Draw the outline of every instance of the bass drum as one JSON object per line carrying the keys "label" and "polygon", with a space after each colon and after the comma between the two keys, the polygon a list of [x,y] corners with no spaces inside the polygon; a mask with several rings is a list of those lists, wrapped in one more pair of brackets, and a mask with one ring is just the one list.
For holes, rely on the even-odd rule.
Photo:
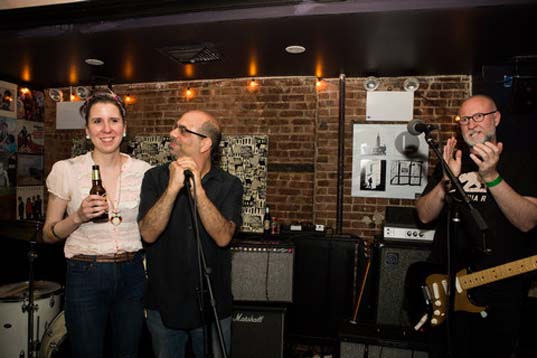
{"label": "bass drum", "polygon": [[58,314],[58,315],[52,322],[43,336],[41,344],[39,358],[66,358],[70,356],[70,352],[66,326],[65,321],[64,310]]}

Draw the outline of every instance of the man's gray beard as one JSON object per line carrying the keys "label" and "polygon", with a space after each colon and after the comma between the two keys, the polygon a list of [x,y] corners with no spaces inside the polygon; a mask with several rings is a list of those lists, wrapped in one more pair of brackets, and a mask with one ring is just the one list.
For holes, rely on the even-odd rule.
{"label": "man's gray beard", "polygon": [[[495,132],[494,134],[490,134],[486,135],[484,139],[481,143],[482,144],[486,142],[495,142],[496,140]],[[477,143],[471,144],[467,142],[465,143],[471,148],[477,144],[479,143]]]}

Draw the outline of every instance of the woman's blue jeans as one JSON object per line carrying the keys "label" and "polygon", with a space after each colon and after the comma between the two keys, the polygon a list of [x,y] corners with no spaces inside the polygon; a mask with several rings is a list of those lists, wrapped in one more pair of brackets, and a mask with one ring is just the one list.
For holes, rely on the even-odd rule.
{"label": "woman's blue jeans", "polygon": [[67,260],[67,269],[65,293],[65,317],[68,334],[71,347],[72,357],[81,358],[101,358],[104,354],[104,343],[108,325],[112,335],[110,340],[114,357],[129,358],[137,358],[141,333],[144,321],[143,300],[145,285],[145,275],[142,262],[143,254],[139,253],[130,261],[115,263],[86,262],[73,260]]}

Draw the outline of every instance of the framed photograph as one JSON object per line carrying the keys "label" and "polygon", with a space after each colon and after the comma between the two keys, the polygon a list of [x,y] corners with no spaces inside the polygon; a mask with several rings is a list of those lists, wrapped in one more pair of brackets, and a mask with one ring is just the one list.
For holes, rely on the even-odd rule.
{"label": "framed photograph", "polygon": [[45,100],[45,96],[43,91],[35,90],[31,91],[27,91],[19,95],[17,107],[17,118],[20,119],[30,121],[43,122],[44,118]]}
{"label": "framed photograph", "polygon": [[17,135],[17,120],[12,118],[0,117],[0,152],[4,152],[15,153],[17,150],[17,145],[16,141]]}
{"label": "framed photograph", "polygon": [[16,181],[18,186],[37,185],[43,184],[43,155],[22,154],[18,154],[17,173],[17,177]]}
{"label": "framed photograph", "polygon": [[0,116],[11,118],[17,118],[17,86],[18,85],[3,81],[0,81]]}
{"label": "framed photograph", "polygon": [[352,196],[359,197],[369,197],[411,199],[415,198],[424,190],[427,180],[427,168],[429,148],[423,136],[414,136],[407,132],[406,125],[376,124],[355,124],[353,128],[353,162],[352,185]]}
{"label": "framed photograph", "polygon": [[41,220],[44,216],[43,198],[44,196],[44,186],[18,186],[16,193],[16,209],[15,211],[17,220]]}
{"label": "framed photograph", "polygon": [[17,144],[17,152],[22,153],[43,153],[44,143],[44,123],[40,122],[29,121],[23,120],[17,120],[16,138]]}

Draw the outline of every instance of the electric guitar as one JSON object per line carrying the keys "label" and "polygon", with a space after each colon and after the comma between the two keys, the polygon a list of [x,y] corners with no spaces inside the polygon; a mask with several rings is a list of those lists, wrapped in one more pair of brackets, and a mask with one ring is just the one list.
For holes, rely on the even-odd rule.
{"label": "electric guitar", "polygon": [[[420,330],[424,324],[428,323],[433,327],[441,325],[446,317],[447,305],[449,297],[447,275],[434,273],[435,265],[424,262],[418,262],[410,265],[405,282],[405,287],[407,291],[407,309],[411,318],[418,322],[414,327],[415,330]],[[481,313],[482,316],[486,317],[486,307],[475,305],[467,294],[467,290],[532,271],[537,269],[537,255],[536,255],[469,274],[466,269],[460,271],[456,274],[455,285],[456,293],[454,303],[454,311],[462,311],[474,313]],[[421,295],[421,301],[425,303],[426,313],[416,313],[416,306],[420,305],[418,301]],[[417,321],[419,314],[423,314]],[[417,284],[419,289],[415,289]]]}

